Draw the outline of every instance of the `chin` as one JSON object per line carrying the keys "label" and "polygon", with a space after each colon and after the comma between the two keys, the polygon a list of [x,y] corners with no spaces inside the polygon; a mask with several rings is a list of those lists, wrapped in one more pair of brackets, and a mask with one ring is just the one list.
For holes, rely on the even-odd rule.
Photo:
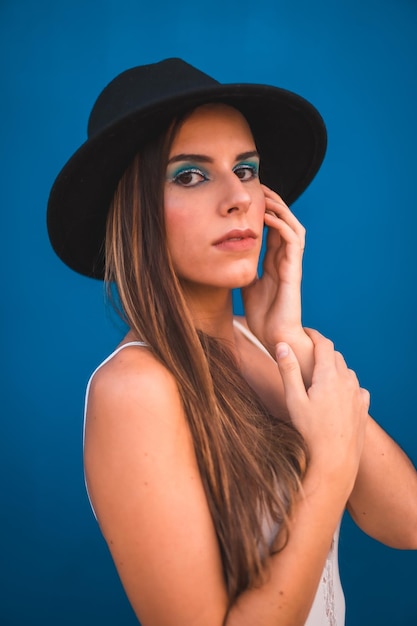
{"label": "chin", "polygon": [[243,277],[237,278],[236,278],[234,282],[233,280],[229,286],[230,289],[237,289],[246,287],[250,285],[256,280],[258,275],[256,270],[255,271],[248,274]]}

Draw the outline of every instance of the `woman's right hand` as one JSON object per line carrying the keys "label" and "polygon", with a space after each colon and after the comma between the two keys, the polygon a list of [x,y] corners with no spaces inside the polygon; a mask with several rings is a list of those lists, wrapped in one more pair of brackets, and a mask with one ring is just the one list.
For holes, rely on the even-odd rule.
{"label": "woman's right hand", "polygon": [[276,347],[277,361],[284,385],[287,408],[294,424],[304,436],[310,451],[310,468],[327,481],[329,486],[334,485],[340,494],[344,494],[347,500],[354,485],[363,447],[370,400],[369,392],[360,387],[355,373],[347,367],[342,355],[334,349],[332,342],[313,329],[305,329],[314,343],[314,367],[311,385],[306,391],[302,378],[298,361],[292,349],[285,343],[279,343]]}

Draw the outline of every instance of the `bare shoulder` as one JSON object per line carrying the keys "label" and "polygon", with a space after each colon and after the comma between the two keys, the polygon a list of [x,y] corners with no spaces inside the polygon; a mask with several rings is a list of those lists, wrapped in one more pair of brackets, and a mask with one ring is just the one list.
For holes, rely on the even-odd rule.
{"label": "bare shoulder", "polygon": [[177,387],[174,379],[167,369],[145,346],[135,345],[126,345],[97,371],[93,377],[91,382],[89,398],[89,404],[94,405],[104,399],[107,402],[112,400],[125,400],[130,398],[133,393],[136,397],[143,392],[143,401],[156,392],[161,391],[161,387],[171,394],[177,394]]}
{"label": "bare shoulder", "polygon": [[84,457],[87,482],[95,510],[100,516],[100,485],[108,487],[111,480],[123,480],[121,474],[124,470],[129,455],[136,455],[135,464],[143,473],[150,464],[149,457],[154,463],[159,461],[169,463],[166,447],[177,445],[184,454],[184,448],[189,448],[191,439],[175,379],[147,348],[139,346],[126,346],[116,354],[96,372],[91,381],[87,402]]}
{"label": "bare shoulder", "polygon": [[[87,413],[84,460],[88,489],[99,523],[128,596],[140,621],[147,624],[196,624],[207,625],[220,622],[220,615],[224,614],[226,598],[219,549],[199,470],[192,439],[175,379],[169,371],[144,347],[130,346],[124,348],[97,371],[91,382]],[[207,592],[214,602],[207,604]]]}

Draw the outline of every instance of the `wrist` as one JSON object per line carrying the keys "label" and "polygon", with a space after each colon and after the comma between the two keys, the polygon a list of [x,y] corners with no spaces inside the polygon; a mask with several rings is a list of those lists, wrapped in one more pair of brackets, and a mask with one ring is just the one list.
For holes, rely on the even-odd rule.
{"label": "wrist", "polygon": [[304,481],[302,493],[307,499],[310,497],[320,497],[319,494],[333,502],[338,506],[345,507],[354,486],[356,473],[347,469],[346,466],[338,468],[332,467],[330,462],[326,463],[322,459],[318,459],[313,456],[310,460]]}
{"label": "wrist", "polygon": [[289,344],[296,352],[297,348],[303,350],[313,350],[313,343],[310,337],[306,333],[301,325],[297,327],[290,329],[282,328],[279,333],[278,342],[285,342]]}
{"label": "wrist", "polygon": [[[293,331],[289,331],[281,332],[277,342],[284,342],[290,345],[300,365],[302,375],[306,388],[310,387],[311,383],[311,379],[314,367],[314,345],[310,337],[309,337],[301,326],[299,328]],[[276,357],[276,343],[272,353],[274,359]]]}
{"label": "wrist", "polygon": [[277,343],[283,342],[287,343],[293,347],[296,346],[308,346],[307,340],[311,342],[311,341],[304,331],[301,325],[292,327],[285,326],[280,324],[278,327],[264,331],[263,343],[271,353],[275,356],[275,350]]}

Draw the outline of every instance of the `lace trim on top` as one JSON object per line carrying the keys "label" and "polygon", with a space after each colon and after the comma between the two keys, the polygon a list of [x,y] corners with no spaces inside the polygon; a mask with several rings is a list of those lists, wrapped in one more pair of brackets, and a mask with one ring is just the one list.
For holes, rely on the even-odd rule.
{"label": "lace trim on top", "polygon": [[337,626],[335,607],[334,575],[333,561],[334,555],[334,540],[333,538],[329,553],[326,559],[326,563],[323,571],[321,583],[324,587],[324,598],[326,615],[328,622],[328,626]]}

